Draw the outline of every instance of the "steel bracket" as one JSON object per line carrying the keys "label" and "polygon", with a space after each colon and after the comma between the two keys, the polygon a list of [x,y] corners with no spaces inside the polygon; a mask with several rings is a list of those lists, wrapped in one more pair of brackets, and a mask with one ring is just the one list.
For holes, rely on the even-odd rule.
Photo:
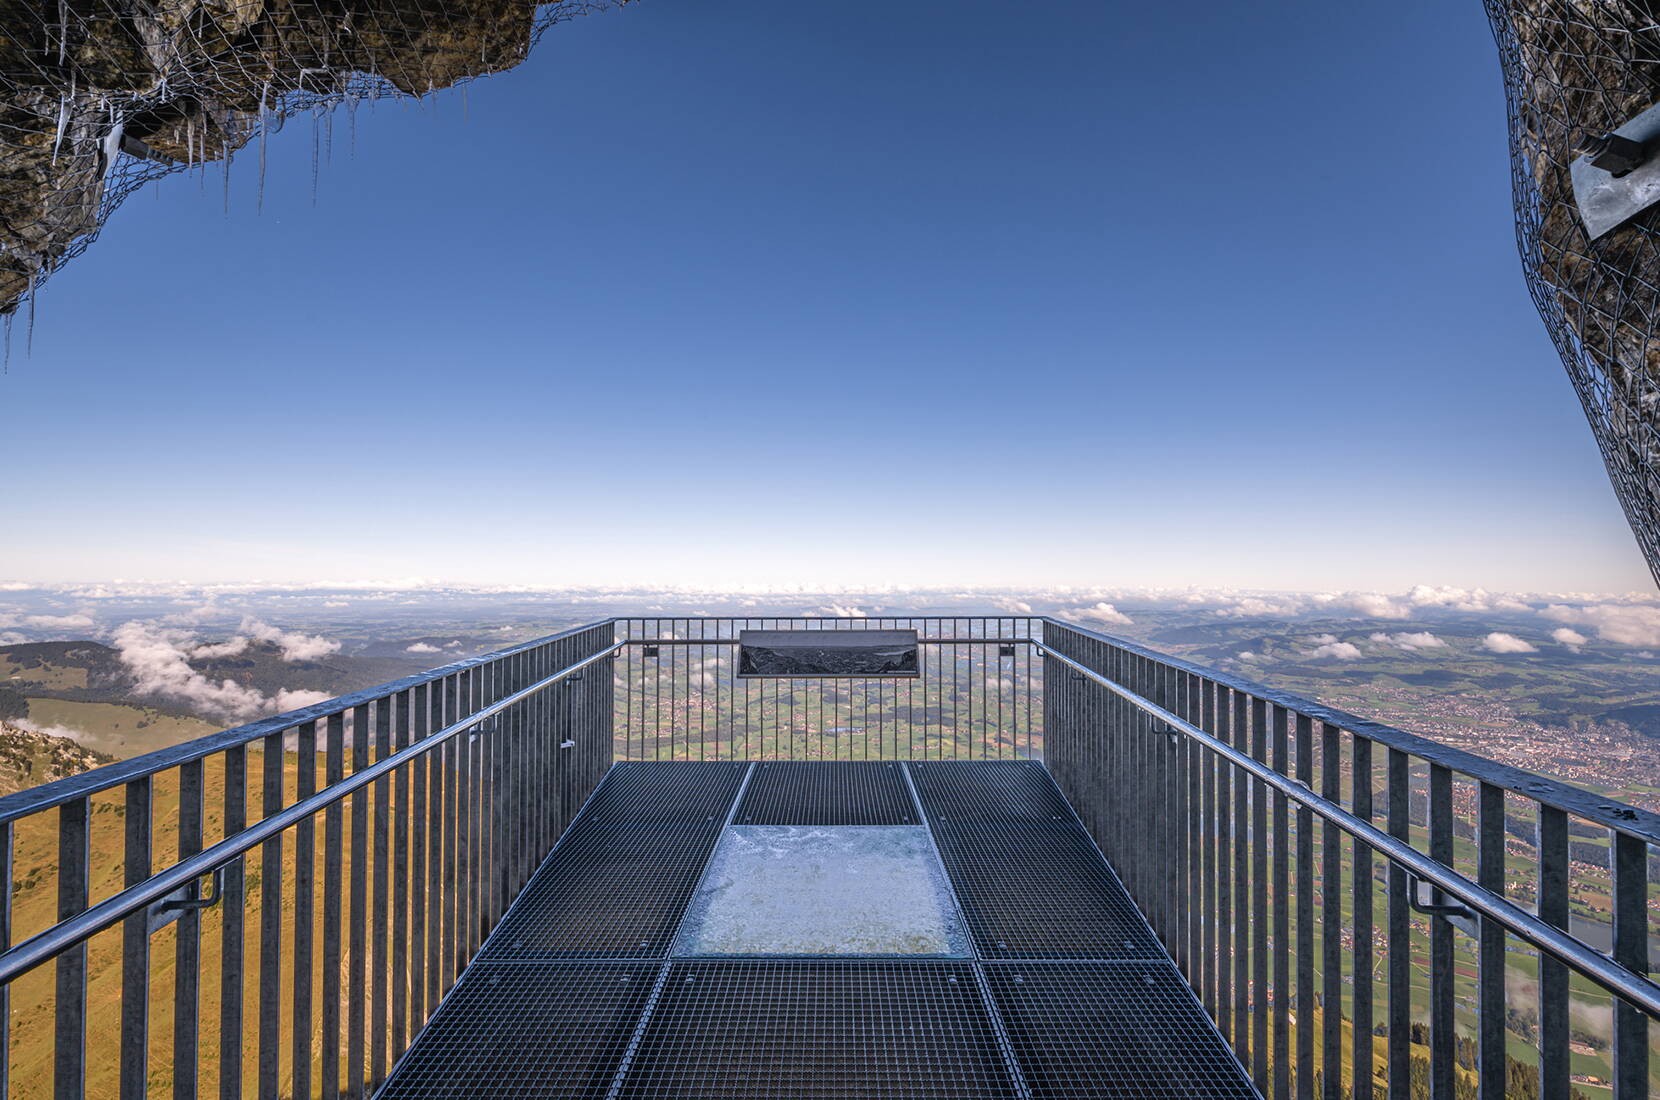
{"label": "steel bracket", "polygon": [[[1478,914],[1462,904],[1429,902],[1424,901],[1421,889],[1426,884],[1410,871],[1406,871],[1410,907],[1416,912],[1435,918],[1445,919],[1472,936],[1477,934]],[[1437,893],[1432,886],[1431,893],[1432,898]]]}
{"label": "steel bracket", "polygon": [[207,895],[200,895],[200,879],[195,879],[189,884],[152,903],[146,910],[147,931],[153,933],[179,919],[185,912],[205,910],[217,905],[223,896],[223,867],[215,869],[210,876],[212,885]]}

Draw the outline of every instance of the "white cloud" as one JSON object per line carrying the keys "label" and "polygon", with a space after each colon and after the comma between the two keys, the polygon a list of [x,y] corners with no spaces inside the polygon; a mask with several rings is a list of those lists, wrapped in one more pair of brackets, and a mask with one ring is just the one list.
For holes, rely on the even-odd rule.
{"label": "white cloud", "polygon": [[21,625],[44,630],[65,631],[90,630],[96,626],[95,620],[86,614],[73,614],[64,616],[46,615],[30,615],[22,618]]}
{"label": "white cloud", "polygon": [[806,611],[808,617],[860,618],[865,616],[865,612],[856,606],[833,603]]}
{"label": "white cloud", "polygon": [[1334,643],[1338,641],[1337,636],[1333,634],[1327,633],[1326,634],[1316,635],[1312,639],[1315,643],[1324,645]]}
{"label": "white cloud", "polygon": [[1564,627],[1552,631],[1551,637],[1557,642],[1569,648],[1576,653],[1580,652],[1580,648],[1589,641],[1584,635],[1570,628]]}
{"label": "white cloud", "polygon": [[245,618],[239,629],[259,640],[275,644],[281,649],[281,658],[286,662],[312,661],[339,651],[341,647],[339,642],[317,636],[312,636],[294,632],[286,632],[256,619]]}
{"label": "white cloud", "polygon": [[199,645],[190,651],[190,658],[195,659],[212,659],[238,656],[246,652],[251,640],[244,636],[237,636],[221,643]]}
{"label": "white cloud", "polygon": [[1481,641],[1484,648],[1496,654],[1520,654],[1537,652],[1537,648],[1528,642],[1511,634],[1502,632],[1491,632]]}
{"label": "white cloud", "polygon": [[1344,605],[1366,617],[1390,619],[1404,619],[1410,617],[1410,608],[1381,593],[1351,593],[1341,601]]}
{"label": "white cloud", "polygon": [[1339,660],[1357,660],[1363,657],[1362,651],[1354,644],[1346,642],[1332,642],[1318,646],[1312,650],[1304,651],[1303,656],[1314,659],[1331,658]]}
{"label": "white cloud", "polygon": [[1115,625],[1133,625],[1134,619],[1117,610],[1112,603],[1101,602],[1091,606],[1073,609],[1069,614],[1080,619]]}
{"label": "white cloud", "polygon": [[1259,655],[1252,651],[1241,651],[1238,655],[1238,660],[1249,663],[1259,663],[1264,659]]}
{"label": "white cloud", "polygon": [[118,656],[135,681],[134,693],[179,701],[199,712],[236,723],[325,700],[328,695],[310,690],[282,689],[272,696],[228,678],[215,681],[189,666],[189,657],[195,650],[194,639],[185,632],[135,621],[122,624],[112,636]]}
{"label": "white cloud", "polygon": [[443,652],[439,647],[428,643],[420,642],[416,642],[406,648],[406,652],[416,654],[433,654]]}
{"label": "white cloud", "polygon": [[1217,614],[1223,617],[1253,618],[1260,617],[1289,618],[1300,614],[1307,608],[1301,597],[1291,596],[1267,597],[1258,595],[1252,596],[1236,596],[1229,594],[1209,594],[1195,591],[1184,598],[1183,602],[1201,605],[1214,602],[1220,604]]}
{"label": "white cloud", "polygon": [[1425,632],[1386,634],[1381,632],[1370,635],[1370,640],[1382,644],[1392,645],[1408,651],[1439,648],[1447,648],[1447,644],[1434,634]]}
{"label": "white cloud", "polygon": [[1578,607],[1561,604],[1548,605],[1541,613],[1547,618],[1560,622],[1593,627],[1601,638],[1619,644],[1634,646],[1660,646],[1660,607],[1605,603]]}
{"label": "white cloud", "polygon": [[324,692],[302,689],[279,689],[273,698],[275,712],[294,710],[326,701],[332,697]]}

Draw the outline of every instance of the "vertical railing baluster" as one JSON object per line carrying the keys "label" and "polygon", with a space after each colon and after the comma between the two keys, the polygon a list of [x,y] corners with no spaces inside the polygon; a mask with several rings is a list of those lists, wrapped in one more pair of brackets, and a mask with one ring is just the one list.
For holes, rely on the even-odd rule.
{"label": "vertical railing baluster", "polygon": [[[57,957],[54,1056],[54,1092],[56,1100],[82,1100],[85,1089],[87,978],[87,946],[84,941],[66,950]],[[64,921],[84,911],[88,905],[90,852],[89,835],[89,804],[84,795],[63,803],[59,808],[58,877],[58,921]]]}
{"label": "vertical railing baluster", "polygon": [[[432,948],[427,953],[427,999],[435,1005],[449,987],[445,977],[445,967],[455,935],[452,926],[459,905],[462,920],[468,919],[468,898],[474,897],[472,880],[449,878],[443,868],[443,847],[447,833],[444,822],[456,811],[451,800],[456,794],[449,777],[455,775],[458,753],[468,752],[468,745],[477,741],[476,730],[464,730],[443,745],[433,763],[431,800],[432,838],[428,855],[432,861],[432,895],[428,901],[427,923],[432,933]],[[444,729],[457,723],[458,676],[443,679],[442,695],[437,699],[444,711],[436,721]]]}
{"label": "vertical railing baluster", "polygon": [[[443,760],[441,748],[435,748],[428,756],[428,786],[425,829],[427,834],[426,895],[426,957],[424,970],[426,982],[426,1003],[435,1011],[441,997],[442,928],[440,915],[442,899],[442,782]],[[433,684],[429,702],[434,711],[431,721],[435,729],[445,728],[455,721],[453,694],[446,679]]]}
{"label": "vertical railing baluster", "polygon": [[[1552,1100],[1568,1097],[1571,1084],[1569,974],[1567,966],[1542,951],[1539,956],[1539,1002],[1540,1096]],[[1538,808],[1538,915],[1543,921],[1566,932],[1569,928],[1570,906],[1570,849],[1568,815],[1564,810],[1540,804]]]}
{"label": "vertical railing baluster", "polygon": [[[1244,769],[1234,766],[1233,884],[1234,888],[1232,943],[1234,966],[1234,1022],[1233,1043],[1243,1065],[1249,1065],[1250,1023],[1250,964],[1252,960],[1250,893],[1250,806],[1252,781]],[[1236,688],[1232,694],[1233,705],[1231,745],[1242,754],[1250,754],[1249,714],[1250,696]]]}
{"label": "vertical railing baluster", "polygon": [[[1218,903],[1217,856],[1220,834],[1217,828],[1217,767],[1214,755],[1207,750],[1201,750],[1200,766],[1202,786],[1201,897],[1200,901],[1202,913],[1200,985],[1204,1007],[1219,1024],[1222,1010],[1217,999]],[[1199,685],[1200,727],[1207,732],[1214,732],[1216,687],[1210,680],[1202,680]]]}
{"label": "vertical railing baluster", "polygon": [[[440,982],[443,992],[448,992],[461,970],[470,920],[466,911],[466,892],[455,874],[457,866],[457,834],[458,802],[463,792],[457,784],[457,749],[447,753],[443,770],[443,902],[440,913],[443,923],[443,955]],[[487,698],[475,694],[482,684],[483,670],[474,669],[457,677],[450,726],[474,712]],[[495,738],[480,724],[458,734],[457,738],[477,738],[481,745],[493,745]],[[480,894],[487,907],[491,903]]]}
{"label": "vertical railing baluster", "polygon": [[[1611,866],[1613,881],[1613,959],[1632,973],[1647,976],[1650,967],[1647,870],[1648,847],[1645,841],[1622,832],[1612,831]],[[1613,1100],[1641,1100],[1649,1095],[1649,1020],[1638,1008],[1619,998],[1614,998]]]}
{"label": "vertical railing baluster", "polygon": [[[1272,996],[1274,1024],[1273,1047],[1273,1100],[1289,1100],[1291,1060],[1289,1003],[1292,989],[1290,951],[1291,904],[1290,883],[1290,833],[1289,800],[1283,792],[1276,791],[1273,798],[1273,891],[1274,911]],[[1289,750],[1289,715],[1285,707],[1275,704],[1271,711],[1272,768],[1281,775],[1290,775]]]}
{"label": "vertical railing baluster", "polygon": [[[185,909],[176,922],[175,947],[173,1074],[173,1093],[175,1100],[194,1100],[198,1091],[199,1035],[199,990],[201,955],[200,910]],[[177,854],[181,860],[200,852],[203,846],[204,798],[203,762],[198,758],[180,766],[179,815]]]}
{"label": "vertical railing baluster", "polygon": [[[1316,1003],[1314,897],[1314,827],[1312,810],[1300,805],[1296,817],[1296,933],[1297,947],[1296,1094],[1299,1100],[1313,1100],[1315,1063],[1315,1007]],[[1311,791],[1314,784],[1313,719],[1300,713],[1295,718],[1296,778]]]}
{"label": "vertical railing baluster", "polygon": [[[1241,1038],[1234,1028],[1232,986],[1233,961],[1232,948],[1232,807],[1234,798],[1231,786],[1233,766],[1218,755],[1214,761],[1216,772],[1216,834],[1217,950],[1218,958],[1217,973],[1216,1018],[1222,1035],[1237,1046]],[[1230,689],[1220,684],[1215,684],[1216,699],[1213,735],[1225,743],[1231,743],[1230,723]]]}
{"label": "vertical railing baluster", "polygon": [[[123,921],[123,944],[120,1073],[120,1100],[142,1100],[146,1096],[149,1046],[150,948],[147,912],[139,911]],[[123,886],[131,888],[150,877],[152,861],[153,795],[151,775],[144,775],[125,784],[124,832],[125,836]]]}
{"label": "vertical railing baluster", "polygon": [[[390,947],[390,810],[391,780],[383,775],[373,781],[374,800],[373,879],[373,913],[371,929],[370,1036],[370,1086],[377,1090],[388,1070]],[[374,708],[374,742],[376,761],[385,760],[391,753],[391,700],[383,698],[376,702]]]}
{"label": "vertical railing baluster", "polygon": [[[1268,996],[1272,981],[1268,968],[1269,962],[1268,935],[1271,921],[1268,909],[1269,850],[1267,788],[1259,779],[1250,782],[1252,796],[1251,857],[1252,1015],[1252,1077],[1259,1091],[1265,1094],[1270,1091],[1268,1029],[1270,1012]],[[1268,706],[1265,700],[1253,697],[1250,701],[1251,715],[1251,756],[1260,763],[1268,761]]]}
{"label": "vertical railing baluster", "polygon": [[[430,751],[411,761],[410,821],[411,825],[409,923],[410,1000],[413,1017],[417,1025],[424,1023],[433,1007],[427,1000],[426,962],[427,946],[427,888],[429,876],[427,857],[428,822],[427,809],[428,766],[432,755]],[[422,683],[411,690],[415,741],[423,740],[433,729],[428,707],[429,685]]]}
{"label": "vertical railing baluster", "polygon": [[[1203,853],[1210,848],[1210,839],[1203,826],[1205,809],[1204,790],[1205,761],[1209,754],[1199,745],[1184,736],[1182,743],[1186,756],[1186,771],[1188,787],[1188,858],[1189,948],[1190,962],[1187,976],[1190,983],[1203,994],[1206,972],[1204,931],[1206,920]],[[1198,676],[1190,674],[1185,677],[1185,719],[1198,726],[1201,719],[1200,694],[1203,682]]]}
{"label": "vertical railing baluster", "polygon": [[[246,891],[246,856],[238,856],[227,864],[222,874],[223,896],[221,903],[220,1046],[219,1072],[220,1100],[241,1100],[243,1094],[245,961]],[[247,823],[247,751],[245,745],[236,745],[225,751],[224,834],[229,839],[244,830]]]}
{"label": "vertical railing baluster", "polygon": [[[393,777],[393,818],[391,956],[392,966],[390,1000],[391,1021],[390,1056],[394,1061],[402,1054],[407,1042],[409,1019],[409,864],[410,769],[407,765],[397,769]],[[413,725],[412,712],[413,692],[406,691],[395,695],[394,752],[408,748]]]}
{"label": "vertical railing baluster", "polygon": [[[1479,920],[1478,1025],[1479,1100],[1504,1100],[1507,1090],[1505,967],[1505,931],[1497,922],[1484,918]],[[1504,790],[1483,781],[1478,792],[1478,860],[1477,875],[1479,884],[1502,898],[1505,892],[1505,869]]]}
{"label": "vertical railing baluster", "polygon": [[[259,1004],[258,1021],[258,1087],[260,1100],[279,1100],[280,1086],[282,892],[282,838],[279,833],[262,843],[259,887],[261,900]],[[270,817],[281,811],[283,800],[285,750],[283,732],[266,735],[262,748],[263,817]]]}
{"label": "vertical railing baluster", "polygon": [[[1390,1100],[1411,1100],[1411,996],[1412,962],[1411,922],[1408,877],[1404,869],[1392,862],[1389,867],[1389,882],[1387,907],[1388,981],[1388,1075]],[[1387,829],[1390,835],[1410,843],[1410,809],[1411,787],[1410,760],[1404,751],[1391,747],[1387,754]]]}
{"label": "vertical railing baluster", "polygon": [[[1373,1009],[1374,902],[1373,853],[1369,846],[1356,837],[1352,840],[1353,982],[1353,1024],[1352,1028],[1353,1100],[1372,1100],[1374,1090]],[[1372,741],[1356,734],[1352,739],[1351,780],[1353,814],[1368,824],[1372,823],[1374,780]]]}
{"label": "vertical railing baluster", "polygon": [[[315,818],[308,815],[295,826],[295,884],[292,1049],[293,1071],[292,1092],[295,1100],[310,1100],[314,1060],[313,1055],[313,944],[315,932]],[[316,722],[305,722],[298,729],[296,739],[296,801],[308,798],[316,791]]]}
{"label": "vertical railing baluster", "polygon": [[[1341,935],[1342,869],[1341,832],[1335,824],[1326,821],[1323,826],[1321,854],[1322,938],[1322,1057],[1323,1094],[1330,1100],[1339,1100],[1342,1094],[1342,948]],[[1321,721],[1321,796],[1335,804],[1341,800],[1341,773],[1340,768],[1341,730],[1336,726]]]}
{"label": "vertical railing baluster", "polygon": [[[15,827],[11,820],[0,823],[0,887],[4,891],[0,898],[0,949],[12,947],[13,933],[13,908],[15,857]],[[10,1097],[11,1003],[9,983],[0,983],[0,1100]]]}
{"label": "vertical railing baluster", "polygon": [[[325,835],[321,1004],[321,1100],[340,1100],[342,926],[343,860],[343,806],[338,800],[324,811],[324,831]],[[331,787],[344,780],[344,713],[336,713],[325,719],[325,784]]]}
{"label": "vertical railing baluster", "polygon": [[[1431,1100],[1454,1100],[1456,1039],[1455,1026],[1455,984],[1453,927],[1445,917],[1431,917],[1430,992]],[[1445,766],[1431,762],[1429,797],[1429,844],[1431,857],[1446,866],[1452,866],[1454,853],[1452,805],[1452,772]],[[1445,896],[1438,890],[1434,892],[1435,904],[1446,904]]]}
{"label": "vertical railing baluster", "polygon": [[[368,888],[370,856],[369,830],[370,790],[361,787],[351,795],[350,902],[347,1043],[347,1092],[350,1100],[362,1100],[366,1095],[366,990],[370,960],[368,954]],[[352,769],[354,773],[365,770],[369,764],[370,728],[370,707],[366,704],[352,708]]]}

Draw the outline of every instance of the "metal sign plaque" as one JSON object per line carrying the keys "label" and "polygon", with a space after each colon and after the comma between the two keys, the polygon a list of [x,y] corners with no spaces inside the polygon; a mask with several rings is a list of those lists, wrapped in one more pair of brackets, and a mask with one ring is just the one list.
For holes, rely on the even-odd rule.
{"label": "metal sign plaque", "polygon": [[[1660,157],[1651,156],[1618,177],[1592,164],[1588,156],[1580,156],[1570,164],[1570,175],[1576,201],[1583,221],[1592,239],[1597,239],[1660,200]],[[1614,131],[1614,135],[1639,144],[1652,152],[1655,141],[1660,140],[1660,104],[1641,113]]]}
{"label": "metal sign plaque", "polygon": [[826,630],[741,630],[739,636],[738,676],[742,678],[833,677],[919,677],[918,636],[915,630]]}

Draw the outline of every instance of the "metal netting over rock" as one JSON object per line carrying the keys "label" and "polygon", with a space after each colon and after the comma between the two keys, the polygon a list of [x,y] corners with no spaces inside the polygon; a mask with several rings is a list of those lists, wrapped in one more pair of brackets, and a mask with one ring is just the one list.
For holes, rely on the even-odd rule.
{"label": "metal netting over rock", "polygon": [[610,4],[600,0],[340,0],[0,0],[0,314],[12,314],[49,274],[86,247],[120,200],[145,181],[177,169],[224,159],[298,112],[322,112],[340,102],[384,96],[417,96],[518,65],[546,26]]}
{"label": "metal netting over rock", "polygon": [[1625,0],[1485,0],[1501,56],[1506,83],[1518,241],[1530,290],[1582,401],[1615,488],[1656,580],[1660,581],[1660,289],[1660,205],[1596,240],[1591,240],[1576,206],[1569,170],[1582,140],[1610,132],[1660,100],[1660,3]]}

